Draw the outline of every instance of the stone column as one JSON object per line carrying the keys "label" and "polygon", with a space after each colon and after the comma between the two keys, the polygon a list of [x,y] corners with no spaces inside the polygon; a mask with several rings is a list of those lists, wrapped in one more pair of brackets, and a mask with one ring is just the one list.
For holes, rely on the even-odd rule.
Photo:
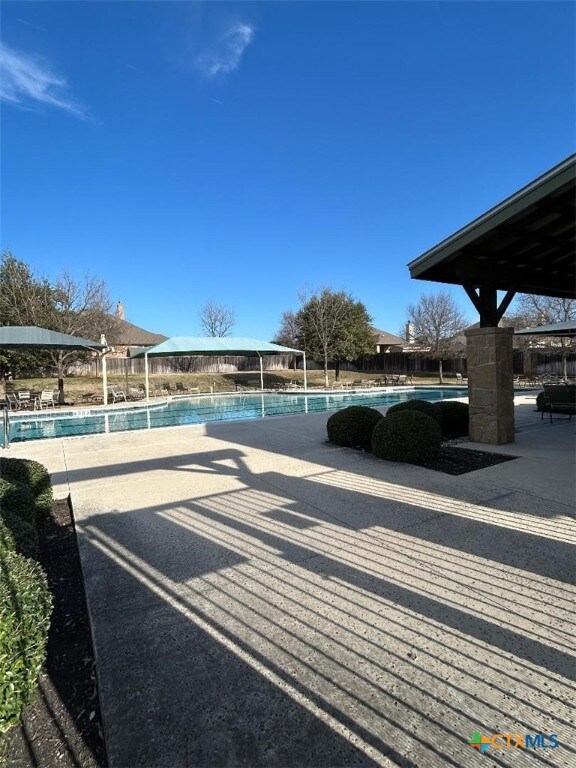
{"label": "stone column", "polygon": [[501,444],[514,442],[514,404],[512,347],[513,328],[505,327],[482,327],[467,330],[468,381],[470,412],[470,441],[491,444]]}

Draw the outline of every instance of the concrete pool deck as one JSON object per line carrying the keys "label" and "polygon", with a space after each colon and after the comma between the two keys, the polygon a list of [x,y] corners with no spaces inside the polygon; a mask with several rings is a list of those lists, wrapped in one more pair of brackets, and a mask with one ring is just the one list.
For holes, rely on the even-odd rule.
{"label": "concrete pool deck", "polygon": [[[574,420],[550,424],[533,411],[535,395],[517,396],[517,443],[497,447],[471,446],[521,457],[459,478],[411,466],[380,461],[372,456],[331,446],[325,442],[326,413],[14,444],[4,455],[34,458],[49,467],[58,497],[72,497],[96,652],[107,747],[111,768],[143,766],[345,766],[400,765],[410,767],[510,765],[576,765],[576,741],[573,721],[574,681]],[[486,756],[467,744],[475,734],[558,734],[558,749],[524,750],[490,747]]]}

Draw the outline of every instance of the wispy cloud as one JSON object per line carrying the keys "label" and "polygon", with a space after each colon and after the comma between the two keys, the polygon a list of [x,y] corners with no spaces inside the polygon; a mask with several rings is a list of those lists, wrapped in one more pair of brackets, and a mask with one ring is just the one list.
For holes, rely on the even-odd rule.
{"label": "wispy cloud", "polygon": [[68,85],[65,79],[53,73],[47,65],[26,54],[17,51],[2,43],[0,50],[0,100],[23,106],[28,106],[39,103],[63,110],[79,118],[85,118],[86,114],[84,109],[68,95]]}
{"label": "wispy cloud", "polygon": [[236,22],[232,23],[211,48],[200,55],[197,59],[196,64],[206,77],[213,78],[231,72],[239,66],[243,53],[253,40],[255,30],[254,26],[244,22]]}

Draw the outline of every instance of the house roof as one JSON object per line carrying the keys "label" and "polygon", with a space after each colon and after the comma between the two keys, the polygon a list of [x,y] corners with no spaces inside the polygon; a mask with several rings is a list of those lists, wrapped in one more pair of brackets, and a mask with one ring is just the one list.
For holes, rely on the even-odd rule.
{"label": "house roof", "polygon": [[117,346],[126,346],[147,347],[156,345],[166,340],[168,337],[162,334],[153,333],[129,322],[114,315],[113,318],[116,324],[117,331],[114,335],[114,344]]}
{"label": "house roof", "polygon": [[576,298],[575,261],[575,228],[576,154],[568,158],[422,255],[408,265],[412,278],[462,285],[474,289],[483,287],[492,289],[566,298]]}
{"label": "house roof", "polygon": [[372,328],[373,331],[376,337],[376,344],[382,346],[386,345],[389,346],[393,345],[396,346],[405,346],[407,343],[406,339],[400,337],[383,330],[376,328]]}

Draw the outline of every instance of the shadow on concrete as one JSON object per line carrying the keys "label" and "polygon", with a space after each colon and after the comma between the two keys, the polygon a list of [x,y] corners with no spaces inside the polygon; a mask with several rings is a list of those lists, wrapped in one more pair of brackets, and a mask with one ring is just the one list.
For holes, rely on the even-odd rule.
{"label": "shadow on concrete", "polygon": [[[379,764],[315,715],[315,705],[356,736],[364,739],[397,765],[412,768],[417,766],[384,741],[359,727],[351,718],[294,679],[289,672],[263,657],[224,626],[213,620],[208,612],[195,608],[162,580],[156,578],[146,564],[135,562],[131,553],[123,560],[116,547],[107,548],[98,534],[107,530],[106,515],[88,523],[82,546],[91,550],[89,557],[107,557],[106,567],[108,583],[122,583],[134,610],[113,614],[108,610],[94,612],[99,666],[106,671],[101,680],[108,748],[111,765],[166,766],[242,766],[249,768],[278,766],[371,766]],[[305,707],[297,700],[300,692],[307,703]],[[288,693],[280,685],[287,683]]]}
{"label": "shadow on concrete", "polygon": [[[539,535],[501,525],[495,517],[509,515],[473,504],[462,518],[455,500],[418,492],[356,475],[354,483],[337,476],[338,509],[332,513],[314,502],[327,495],[326,479],[342,471],[336,468],[305,477],[285,476],[276,472],[250,473],[241,451],[227,450],[161,460],[160,465],[191,474],[216,472],[241,479],[242,488],[123,513],[102,514],[82,520],[82,545],[90,572],[88,588],[100,662],[106,671],[101,694],[115,751],[111,764],[284,766],[373,765],[370,748],[401,766],[474,764],[452,756],[442,739],[464,744],[466,736],[450,723],[463,719],[482,731],[493,732],[494,723],[453,704],[471,696],[469,688],[450,679],[464,674],[475,683],[474,700],[501,718],[509,717],[504,702],[526,703],[517,688],[520,683],[534,692],[534,706],[549,722],[552,712],[540,700],[566,705],[563,695],[547,688],[558,677],[573,679],[574,666],[568,634],[564,651],[546,642],[546,617],[518,628],[539,589],[545,596],[546,578],[566,582],[571,553],[563,541],[543,541]],[[419,629],[410,629],[414,641],[407,657],[394,648],[416,615]],[[507,591],[507,619],[495,615],[493,584]],[[369,639],[375,621],[386,611],[391,636]],[[460,568],[436,559],[443,547],[462,553]],[[527,571],[526,587],[509,580],[510,568]],[[511,657],[527,679],[521,681],[505,671]],[[426,688],[402,674],[403,667],[426,677]],[[473,585],[476,591],[473,611],[462,594]],[[398,511],[417,515],[394,526]],[[446,518],[453,533],[437,528],[439,518]],[[545,754],[534,754],[534,761],[552,766]],[[491,704],[485,685],[500,692]],[[427,651],[432,636],[439,652]],[[357,510],[366,510],[360,524]]]}

